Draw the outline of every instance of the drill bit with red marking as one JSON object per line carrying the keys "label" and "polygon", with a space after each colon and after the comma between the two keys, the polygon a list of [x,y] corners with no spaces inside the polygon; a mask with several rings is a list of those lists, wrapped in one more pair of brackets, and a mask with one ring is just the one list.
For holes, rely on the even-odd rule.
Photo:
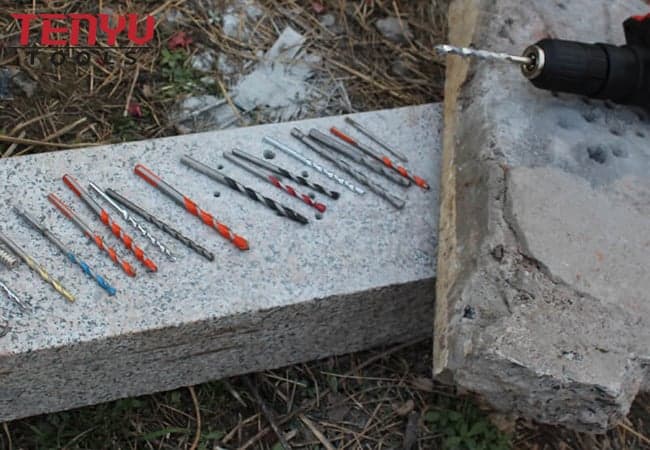
{"label": "drill bit with red marking", "polygon": [[99,216],[102,223],[110,229],[113,235],[122,241],[125,247],[133,253],[138,261],[140,261],[149,271],[156,272],[158,269],[155,263],[145,255],[144,251],[134,242],[132,237],[126,233],[118,223],[113,220],[106,210],[101,207],[78,182],[78,181],[71,176],[67,174],[63,176],[63,182],[78,196]]}
{"label": "drill bit with red marking", "polygon": [[53,193],[48,195],[48,199],[64,216],[72,221],[83,233],[88,239],[92,240],[101,251],[106,252],[110,259],[128,275],[132,277],[136,277],[136,273],[133,267],[126,261],[120,258],[115,250],[105,244],[102,236],[94,232],[74,211],[54,194]]}
{"label": "drill bit with red marking", "polygon": [[223,155],[226,159],[242,168],[252,174],[268,182],[292,196],[301,200],[306,204],[322,213],[326,211],[327,207],[323,204],[315,201],[307,194],[297,192],[296,189],[289,185],[283,183],[277,176],[260,171],[259,171],[242,161],[234,157],[237,156],[234,150],[232,153],[224,153]]}
{"label": "drill bit with red marking", "polygon": [[137,164],[134,170],[135,173],[151,185],[159,190],[183,207],[191,214],[201,219],[203,223],[215,229],[219,234],[232,243],[241,250],[248,250],[249,246],[246,239],[234,233],[225,225],[217,220],[209,213],[199,208],[197,204],[166,182],[153,172],[142,164]]}
{"label": "drill bit with red marking", "polygon": [[426,181],[420,177],[413,174],[401,165],[394,163],[392,159],[388,156],[378,154],[371,148],[361,143],[334,127],[330,127],[330,132],[343,141],[362,151],[362,152],[379,161],[389,168],[400,174],[401,176],[410,180],[421,188],[428,190],[431,188]]}

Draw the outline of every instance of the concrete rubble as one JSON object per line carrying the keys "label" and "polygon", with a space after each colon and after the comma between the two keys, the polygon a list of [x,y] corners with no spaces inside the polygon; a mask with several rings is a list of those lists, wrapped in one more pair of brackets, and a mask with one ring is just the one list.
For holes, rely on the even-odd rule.
{"label": "concrete rubble", "polygon": [[[650,236],[650,145],[650,123],[646,111],[536,90],[514,66],[465,61],[450,56],[447,71],[444,142],[441,182],[441,212],[435,330],[434,373],[443,379],[480,394],[497,409],[545,422],[590,431],[603,431],[624,417],[638,392],[650,389]],[[624,43],[622,20],[647,9],[642,1],[617,0],[595,3],[591,0],[544,2],[532,0],[453,0],[449,16],[451,44],[519,53],[527,46],[546,36],[589,42]]]}

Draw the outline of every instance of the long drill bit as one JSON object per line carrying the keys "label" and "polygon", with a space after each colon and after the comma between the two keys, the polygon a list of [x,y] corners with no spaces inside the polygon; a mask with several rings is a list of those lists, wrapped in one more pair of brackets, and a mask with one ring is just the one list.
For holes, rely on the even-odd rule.
{"label": "long drill bit", "polygon": [[140,261],[149,271],[156,272],[158,269],[155,263],[145,255],[144,251],[135,243],[132,237],[125,232],[120,225],[113,220],[106,210],[101,207],[78,182],[78,181],[71,176],[67,174],[63,176],[63,182],[78,196],[99,216],[102,223],[109,228],[113,235],[122,241],[125,247],[133,253],[138,261]]}
{"label": "long drill bit", "polygon": [[318,172],[346,187],[352,191],[361,195],[365,194],[365,191],[340,176],[308,158],[298,151],[293,149],[287,145],[271,137],[267,136],[263,138],[263,142],[267,143],[273,146],[301,162],[305,165],[312,168]]}
{"label": "long drill bit", "polygon": [[21,248],[3,233],[0,231],[0,240],[32,270],[38,274],[43,280],[49,284],[61,295],[70,302],[75,302],[75,296],[70,293],[61,283],[61,282],[51,276],[47,271],[47,270],[40,265],[29,255]]}
{"label": "long drill bit", "polygon": [[115,209],[122,218],[140,232],[141,235],[146,238],[166,256],[172,261],[176,261],[175,256],[167,246],[158,239],[124,208],[119,205],[112,199],[94,183],[90,182],[89,187],[92,191],[96,192],[100,197]]}
{"label": "long drill bit", "polygon": [[295,188],[282,182],[279,178],[272,174],[267,174],[258,170],[238,159],[231,153],[224,153],[223,155],[226,159],[254,175],[270,183],[277,188],[300,200],[309,206],[314,208],[322,213],[326,211],[326,206],[319,202],[314,201],[308,194],[298,193]]}
{"label": "long drill bit", "polygon": [[82,271],[90,278],[94,279],[98,285],[102,287],[109,295],[114,296],[116,293],[116,289],[103,277],[94,272],[87,263],[80,259],[75,253],[68,249],[62,241],[47,228],[44,224],[40,223],[37,219],[27,212],[19,208],[15,208],[16,212],[21,216],[32,226],[51,242],[74,264],[81,268]]}
{"label": "long drill bit", "polygon": [[206,225],[214,229],[223,237],[232,243],[239,249],[244,251],[249,249],[248,241],[245,238],[234,233],[224,224],[218,221],[214,216],[198,207],[196,203],[180,192],[142,164],[138,164],[133,171],[148,183],[162,192],[178,204],[183,207],[191,214],[199,218]]}
{"label": "long drill bit", "polygon": [[11,269],[17,266],[19,261],[9,252],[5,249],[0,247],[0,262],[8,268]]}
{"label": "long drill bit", "polygon": [[169,235],[197,253],[210,261],[214,261],[214,254],[194,241],[187,237],[167,223],[162,221],[152,214],[129,200],[125,197],[110,188],[105,191],[106,194],[116,202],[120,204]]}
{"label": "long drill bit", "polygon": [[350,117],[346,117],[344,121],[356,129],[370,139],[395,156],[404,162],[408,162],[407,157],[403,154],[397,151],[376,135],[368,130],[362,125]]}
{"label": "long drill bit", "polygon": [[323,133],[316,129],[310,129],[309,136],[320,144],[335,151],[340,154],[365,167],[404,187],[411,187],[411,181],[400,176],[391,170],[387,170],[384,166],[371,159],[367,158],[346,143],[335,139]]}
{"label": "long drill bit", "polygon": [[277,213],[290,219],[304,224],[308,224],[308,219],[300,214],[276,201],[265,196],[251,188],[244,185],[232,178],[223,174],[216,170],[194,159],[187,155],[181,157],[181,162],[191,168],[192,168],[214,180],[226,185],[232,189],[247,195],[251,199],[261,203]]}
{"label": "long drill bit", "polygon": [[448,45],[438,45],[433,48],[437,53],[445,55],[451,54],[463,57],[464,58],[475,58],[489,61],[508,62],[519,65],[529,65],[533,63],[533,60],[529,57],[512,55],[505,53],[494,52],[470,48],[458,47]]}
{"label": "long drill bit", "polygon": [[135,277],[136,273],[135,269],[126,261],[120,258],[117,253],[113,248],[106,245],[102,236],[96,233],[67,205],[54,194],[53,193],[48,195],[48,199],[63,215],[74,223],[83,233],[90,240],[102,251],[106,253],[112,261],[124,271],[128,276]]}
{"label": "long drill bit", "polygon": [[11,289],[7,285],[4,281],[0,280],[0,290],[2,290],[11,301],[12,301],[23,311],[31,310],[32,308],[30,304],[20,299],[20,297]]}
{"label": "long drill bit", "polygon": [[334,135],[373,158],[382,163],[387,167],[398,173],[405,178],[410,180],[422,189],[429,190],[430,188],[429,184],[422,178],[413,174],[403,166],[396,163],[388,156],[379,154],[372,149],[339,130],[335,127],[331,127],[330,132]]}
{"label": "long drill bit", "polygon": [[405,205],[405,200],[392,194],[384,187],[368,177],[362,172],[351,165],[346,161],[340,158],[336,158],[328,152],[318,147],[318,145],[310,141],[305,134],[296,128],[291,130],[291,135],[302,142],[306,146],[324,158],[329,160],[351,176],[361,184],[368,187],[374,193],[386,200],[397,209],[402,209]]}
{"label": "long drill bit", "polygon": [[320,184],[311,182],[301,176],[294,174],[287,170],[281,167],[258,158],[244,151],[237,149],[233,149],[232,153],[236,156],[285,178],[289,179],[301,185],[309,188],[315,191],[325,195],[333,199],[337,199],[340,197],[340,193],[327,189]]}

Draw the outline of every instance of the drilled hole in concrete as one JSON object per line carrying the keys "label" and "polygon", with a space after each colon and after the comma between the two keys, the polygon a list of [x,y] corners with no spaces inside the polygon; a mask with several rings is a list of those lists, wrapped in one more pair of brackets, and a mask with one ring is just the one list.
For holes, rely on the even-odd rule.
{"label": "drilled hole in concrete", "polygon": [[303,171],[301,174],[303,178],[307,178],[309,175],[310,174],[306,171]]}
{"label": "drilled hole in concrete", "polygon": [[607,153],[605,149],[601,147],[588,147],[587,150],[589,157],[589,158],[598,163],[603,164],[607,161]]}
{"label": "drilled hole in concrete", "polygon": [[635,135],[641,138],[645,138],[646,136],[646,134],[644,132],[640,131],[636,131]]}
{"label": "drilled hole in concrete", "polygon": [[469,305],[464,306],[463,317],[471,320],[475,318],[476,317],[476,313],[473,307]]}
{"label": "drilled hole in concrete", "polygon": [[557,5],[559,9],[565,10],[566,9],[566,5],[563,3],[558,3]]}
{"label": "drilled hole in concrete", "polygon": [[624,158],[628,156],[628,155],[627,151],[621,148],[613,148],[612,151],[613,155],[618,158]]}
{"label": "drilled hole in concrete", "polygon": [[313,193],[309,193],[308,195],[312,200],[316,198],[315,194]]}
{"label": "drilled hole in concrete", "polygon": [[616,136],[621,136],[623,133],[621,129],[615,128],[611,128],[610,131],[610,133]]}
{"label": "drilled hole in concrete", "polygon": [[218,165],[218,170],[221,170],[225,167],[223,165]]}
{"label": "drilled hole in concrete", "polygon": [[219,198],[221,194],[220,192],[216,191],[214,193],[214,197]]}
{"label": "drilled hole in concrete", "polygon": [[320,213],[316,213],[315,216],[316,220],[321,220],[323,217],[324,216]]}
{"label": "drilled hole in concrete", "polygon": [[269,150],[265,150],[263,154],[264,158],[267,159],[274,159],[276,155],[275,154],[273,151]]}
{"label": "drilled hole in concrete", "polygon": [[552,91],[551,94],[553,97],[558,98],[559,98],[560,95],[559,94],[557,91]]}
{"label": "drilled hole in concrete", "polygon": [[583,117],[587,123],[593,123],[596,121],[597,117],[597,116],[593,111],[589,111],[584,113],[583,112]]}

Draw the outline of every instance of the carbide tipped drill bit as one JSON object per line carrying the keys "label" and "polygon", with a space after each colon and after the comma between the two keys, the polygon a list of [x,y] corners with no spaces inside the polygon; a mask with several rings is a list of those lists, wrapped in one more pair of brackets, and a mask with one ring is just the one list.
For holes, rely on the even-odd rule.
{"label": "carbide tipped drill bit", "polygon": [[138,164],[133,171],[148,183],[162,192],[178,204],[183,207],[191,214],[199,218],[206,225],[214,229],[223,237],[232,243],[240,250],[248,250],[249,246],[246,239],[232,232],[229,227],[220,222],[212,215],[198,207],[198,205],[189,198],[180,192],[142,164]]}
{"label": "carbide tipped drill bit", "polygon": [[271,137],[265,136],[262,141],[270,144],[301,162],[305,165],[312,168],[318,172],[334,180],[340,184],[345,186],[349,189],[361,195],[365,194],[364,190],[360,188],[310,159],[308,158],[298,151],[293,149],[285,144]]}
{"label": "carbide tipped drill bit", "polygon": [[301,141],[306,146],[324,158],[329,160],[351,176],[361,184],[368,187],[374,193],[386,200],[397,209],[402,209],[405,205],[405,201],[389,192],[386,188],[367,177],[364,173],[353,167],[346,161],[340,158],[336,158],[326,151],[320,148],[316,144],[309,141],[306,135],[296,128],[291,131],[292,136]]}
{"label": "carbide tipped drill bit", "polygon": [[26,311],[32,309],[30,305],[26,302],[22,301],[18,295],[3,282],[5,281],[0,280],[0,290],[4,291],[8,298],[18,305],[21,310]]}
{"label": "carbide tipped drill bit", "polygon": [[408,162],[407,157],[403,154],[395,150],[376,135],[372,133],[367,129],[359,123],[350,117],[346,117],[344,121],[356,129],[367,137],[404,162]]}
{"label": "carbide tipped drill bit", "polygon": [[110,259],[128,275],[132,277],[136,277],[136,271],[128,262],[120,258],[117,253],[113,248],[106,245],[102,236],[96,233],[68,206],[54,194],[49,194],[48,199],[64,216],[72,221],[84,234],[89,239],[94,242],[97,247],[108,255]]}
{"label": "carbide tipped drill bit", "polygon": [[304,224],[308,224],[308,219],[291,209],[272,199],[268,198],[251,188],[244,185],[232,178],[223,174],[216,170],[194,159],[187,155],[181,157],[181,162],[189,167],[194,169],[210,178],[246,195],[253,200],[261,203],[277,213],[290,219]]}
{"label": "carbide tipped drill bit", "polygon": [[451,54],[467,58],[473,58],[491,61],[508,62],[520,65],[529,65],[533,63],[530,57],[523,56],[519,56],[502,53],[470,48],[457,47],[449,45],[439,45],[434,47],[435,51],[438,53],[446,55]]}
{"label": "carbide tipped drill bit", "polygon": [[307,194],[298,193],[293,187],[283,183],[279,178],[272,174],[267,174],[259,171],[242,161],[235,158],[233,153],[224,153],[223,155],[226,159],[242,168],[252,174],[270,183],[277,188],[300,200],[309,206],[314,208],[322,213],[326,211],[327,207],[323,204],[315,201]]}
{"label": "carbide tipped drill bit", "polygon": [[358,152],[346,143],[335,139],[315,129],[309,130],[309,137],[326,147],[331,149],[361,165],[404,187],[411,186],[411,181],[400,176],[391,170],[387,170],[384,166],[366,157]]}
{"label": "carbide tipped drill bit", "polygon": [[125,247],[133,253],[138,261],[140,261],[149,271],[156,272],[158,269],[155,263],[145,255],[144,251],[134,242],[131,236],[124,232],[121,226],[112,219],[106,210],[105,211],[71,175],[63,175],[63,182],[78,196],[99,216],[102,223],[109,228],[113,235],[122,241]]}
{"label": "carbide tipped drill bit", "polygon": [[0,240],[32,270],[38,274],[43,280],[49,284],[60,294],[67,300],[70,302],[74,302],[75,298],[61,283],[61,282],[52,277],[49,273],[30,256],[9,238],[0,231]]}
{"label": "carbide tipped drill bit", "polygon": [[18,263],[18,261],[11,253],[4,249],[0,247],[0,263],[1,263],[10,269],[14,268]]}
{"label": "carbide tipped drill bit", "polygon": [[104,278],[93,271],[88,264],[75,255],[75,253],[68,249],[62,241],[34,217],[25,211],[19,208],[15,208],[16,212],[21,216],[32,226],[51,242],[74,264],[80,267],[83,272],[90,278],[94,279],[109,295],[114,296],[116,293],[116,289]]}
{"label": "carbide tipped drill bit", "polygon": [[301,185],[323,194],[331,198],[336,199],[340,198],[340,193],[325,188],[321,185],[317,183],[313,183],[305,179],[304,177],[294,174],[287,170],[281,167],[258,158],[244,151],[237,149],[233,149],[232,153],[236,156],[274,173],[280,176],[291,180]]}
{"label": "carbide tipped drill bit", "polygon": [[330,132],[342,140],[382,163],[387,167],[398,173],[405,178],[410,180],[418,186],[429,191],[430,187],[426,181],[420,177],[412,174],[413,173],[401,165],[394,163],[390,157],[376,153],[373,149],[359,142],[353,138],[334,127],[330,127]]}
{"label": "carbide tipped drill bit", "polygon": [[167,246],[158,239],[137,220],[124,208],[119,205],[108,196],[94,183],[90,182],[89,184],[89,188],[94,191],[120,214],[123,219],[129,223],[136,229],[165,255],[172,261],[176,261],[176,259],[172,252],[167,247]]}
{"label": "carbide tipped drill bit", "polygon": [[161,220],[141,207],[137,205],[110,188],[106,190],[106,194],[115,201],[127,208],[132,212],[138,215],[161,230],[179,241],[197,253],[210,261],[214,261],[214,254],[208,250],[184,235],[179,231]]}

